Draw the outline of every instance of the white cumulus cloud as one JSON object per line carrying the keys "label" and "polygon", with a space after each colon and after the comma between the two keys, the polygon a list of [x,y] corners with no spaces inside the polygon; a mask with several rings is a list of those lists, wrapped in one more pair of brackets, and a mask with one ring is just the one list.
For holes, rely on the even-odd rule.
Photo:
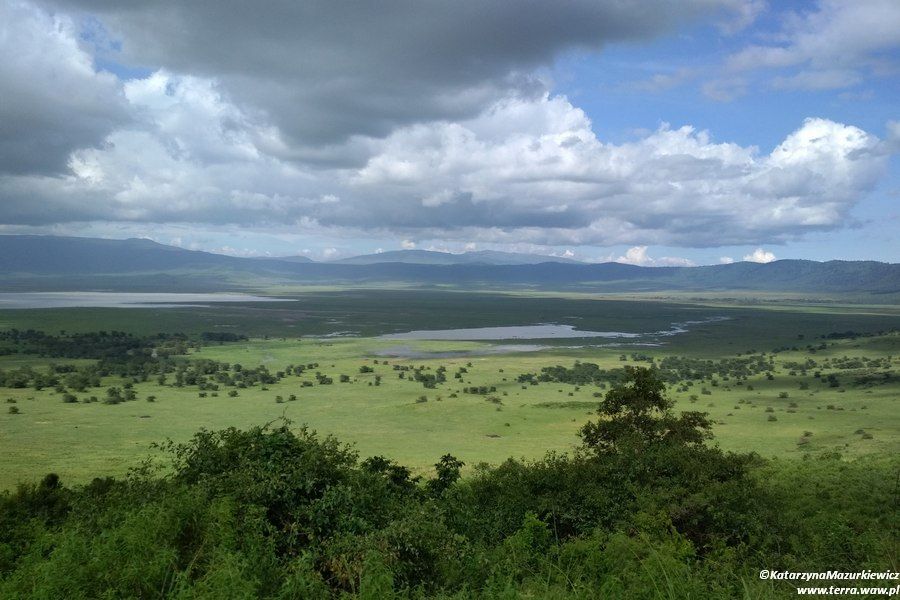
{"label": "white cumulus cloud", "polygon": [[693,261],[680,257],[668,257],[654,258],[649,255],[647,246],[637,246],[628,249],[624,255],[617,258],[613,261],[616,262],[641,266],[694,266]]}
{"label": "white cumulus cloud", "polygon": [[743,257],[743,260],[748,262],[763,263],[767,263],[775,261],[776,257],[774,253],[765,250],[761,248],[757,248],[751,253]]}

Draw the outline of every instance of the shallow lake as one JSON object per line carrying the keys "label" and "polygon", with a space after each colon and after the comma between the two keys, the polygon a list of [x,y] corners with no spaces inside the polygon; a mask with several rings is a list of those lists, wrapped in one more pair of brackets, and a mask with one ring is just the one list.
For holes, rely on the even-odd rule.
{"label": "shallow lake", "polygon": [[578,330],[575,326],[559,324],[543,324],[515,326],[447,329],[441,330],[421,330],[381,335],[379,339],[396,340],[424,340],[469,341],[526,340],[573,339],[593,338],[616,339],[653,338],[660,336],[671,336],[687,332],[690,326],[727,320],[727,317],[715,316],[706,319],[674,323],[667,330],[647,332],[631,332]]}
{"label": "shallow lake", "polygon": [[501,354],[508,354],[520,352],[534,352],[553,348],[553,346],[529,344],[504,345],[500,344],[470,350],[430,351],[422,350],[406,345],[399,345],[381,349],[372,353],[376,356],[407,359],[441,359],[460,358]]}
{"label": "shallow lake", "polygon": [[538,325],[492,327],[433,330],[419,330],[407,332],[381,335],[380,339],[409,340],[441,340],[478,341],[524,339],[608,338],[629,338],[640,337],[640,333],[584,331],[578,330],[573,326],[556,324],[540,324]]}
{"label": "shallow lake", "polygon": [[0,293],[0,309],[30,309],[53,308],[93,307],[108,308],[153,308],[203,306],[213,303],[232,302],[279,302],[292,300],[241,294],[188,293],[130,293],[108,292],[32,292],[10,293]]}

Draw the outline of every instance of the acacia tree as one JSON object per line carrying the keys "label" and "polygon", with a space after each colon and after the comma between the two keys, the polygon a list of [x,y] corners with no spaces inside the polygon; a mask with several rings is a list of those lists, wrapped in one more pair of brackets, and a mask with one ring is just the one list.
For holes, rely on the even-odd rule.
{"label": "acacia tree", "polygon": [[602,418],[597,421],[585,424],[579,432],[586,447],[599,453],[622,452],[626,450],[640,451],[651,445],[665,443],[698,446],[710,437],[711,423],[704,412],[683,412],[677,416],[672,412],[673,402],[666,394],[665,384],[651,368],[624,366],[625,377],[607,392],[597,411]]}
{"label": "acacia tree", "polygon": [[765,501],[747,471],[754,456],[723,452],[719,447],[704,444],[711,436],[711,422],[705,413],[693,412],[672,413],[673,401],[666,396],[665,387],[654,369],[626,367],[624,379],[607,393],[598,410],[601,418],[584,426],[580,432],[586,452],[603,473],[602,480],[618,505],[664,516],[674,528],[703,552],[718,543],[739,544],[763,535],[769,519]]}
{"label": "acacia tree", "polygon": [[450,454],[446,454],[441,457],[439,462],[435,464],[436,477],[427,482],[427,486],[432,495],[436,497],[440,496],[460,478],[460,472],[465,463]]}

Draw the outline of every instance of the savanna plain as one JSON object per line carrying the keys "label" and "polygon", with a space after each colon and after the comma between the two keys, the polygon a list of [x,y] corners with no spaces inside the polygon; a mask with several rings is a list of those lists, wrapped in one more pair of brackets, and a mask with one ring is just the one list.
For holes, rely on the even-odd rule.
{"label": "savanna plain", "polygon": [[[609,295],[423,290],[297,288],[265,291],[283,301],[0,310],[0,487],[6,489],[0,543],[0,589],[5,597],[92,597],[102,589],[116,597],[219,597],[227,588],[239,597],[793,597],[793,586],[758,578],[759,569],[896,571],[900,434],[900,308],[869,299],[710,295]],[[111,552],[124,565],[110,570]]]}

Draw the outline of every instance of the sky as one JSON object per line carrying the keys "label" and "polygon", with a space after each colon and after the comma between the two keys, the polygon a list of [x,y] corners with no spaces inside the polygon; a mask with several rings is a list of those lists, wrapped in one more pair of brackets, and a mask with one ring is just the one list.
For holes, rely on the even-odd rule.
{"label": "sky", "polygon": [[305,255],[318,260],[407,248],[456,252],[492,249],[656,266],[787,259],[900,261],[900,3],[895,0],[780,2],[760,0],[573,0],[563,3],[529,0],[335,2],[320,0],[237,1],[4,0],[0,10],[0,232],[121,238],[146,237],[165,244],[243,256]]}

